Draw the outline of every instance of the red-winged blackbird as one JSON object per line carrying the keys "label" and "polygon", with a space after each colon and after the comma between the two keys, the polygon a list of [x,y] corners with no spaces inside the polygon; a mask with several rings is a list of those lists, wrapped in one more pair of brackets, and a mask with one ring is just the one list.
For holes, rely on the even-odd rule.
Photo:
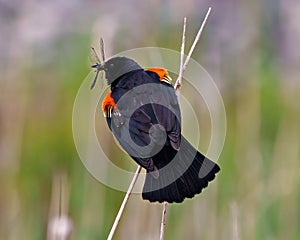
{"label": "red-winged blackbird", "polygon": [[162,68],[153,68],[145,70],[133,60],[125,57],[114,57],[100,65],[98,64],[92,66],[98,70],[104,70],[107,81],[111,88],[111,92],[107,94],[102,103],[102,109],[107,121],[109,127],[120,144],[131,157],[141,166],[146,169],[147,173],[142,195],[143,199],[147,199],[151,202],[181,202],[186,198],[192,198],[195,194],[199,194],[208,184],[208,182],[214,179],[216,173],[220,170],[219,166],[207,158],[199,152],[181,135],[180,110],[177,97],[173,87],[170,82],[170,78],[168,72]]}

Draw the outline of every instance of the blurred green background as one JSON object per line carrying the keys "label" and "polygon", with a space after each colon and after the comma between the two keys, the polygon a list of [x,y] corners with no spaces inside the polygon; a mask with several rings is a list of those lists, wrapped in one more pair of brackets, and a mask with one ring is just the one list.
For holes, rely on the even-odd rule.
{"label": "blurred green background", "polygon": [[[97,46],[99,37],[104,37],[107,57],[130,48],[154,46],[180,50],[183,17],[188,16],[186,47],[190,46],[209,6],[213,8],[202,37],[193,56],[212,76],[221,92],[225,104],[227,117],[227,136],[223,151],[219,160],[222,170],[213,183],[200,195],[181,204],[169,205],[165,239],[300,239],[300,183],[299,179],[300,117],[300,80],[300,53],[299,49],[300,35],[300,2],[296,0],[224,1],[184,1],[156,0],[144,2],[135,0],[121,1],[35,1],[5,0],[0,2],[0,59],[1,63],[0,96],[0,239],[52,239],[51,223],[59,211],[58,203],[61,198],[61,213],[68,216],[72,226],[71,239],[106,239],[115,217],[125,194],[106,187],[94,179],[86,170],[77,155],[72,136],[72,109],[75,97],[81,83],[90,71],[88,57],[90,45]],[[161,205],[142,201],[140,195],[132,195],[116,233],[115,239],[158,239],[161,213]],[[135,169],[135,165],[116,146],[102,118],[99,122],[102,131],[107,131],[106,147],[108,155],[115,159],[125,168]],[[204,129],[200,139],[209,139],[209,132]]]}

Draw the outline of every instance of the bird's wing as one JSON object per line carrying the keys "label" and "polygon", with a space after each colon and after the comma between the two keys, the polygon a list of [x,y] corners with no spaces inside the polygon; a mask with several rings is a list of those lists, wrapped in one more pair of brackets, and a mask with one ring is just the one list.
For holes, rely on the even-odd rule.
{"label": "bird's wing", "polygon": [[[131,89],[130,93],[122,87],[122,83],[119,83],[113,90],[112,97],[119,100],[116,103],[117,107],[113,111],[111,115],[111,128],[115,136],[125,151],[135,159],[135,161],[145,168],[150,171],[154,171],[155,169],[152,157],[167,144],[172,146],[175,150],[179,150],[181,133],[180,112],[177,97],[172,87],[166,85],[161,83],[144,72],[139,72],[131,78],[139,78],[139,81],[144,80],[141,84]],[[126,81],[133,81],[136,79],[126,79]]]}

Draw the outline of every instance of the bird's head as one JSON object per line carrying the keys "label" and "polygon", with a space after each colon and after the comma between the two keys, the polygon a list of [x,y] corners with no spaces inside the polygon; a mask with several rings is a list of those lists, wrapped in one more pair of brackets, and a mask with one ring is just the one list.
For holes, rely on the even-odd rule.
{"label": "bird's head", "polygon": [[104,70],[106,79],[107,79],[107,84],[109,85],[115,80],[121,76],[127,73],[135,70],[142,69],[142,68],[138,63],[131,59],[126,57],[121,57],[117,56],[119,57],[114,57],[108,60],[101,64],[91,66],[94,68],[98,68],[96,69],[102,71]]}

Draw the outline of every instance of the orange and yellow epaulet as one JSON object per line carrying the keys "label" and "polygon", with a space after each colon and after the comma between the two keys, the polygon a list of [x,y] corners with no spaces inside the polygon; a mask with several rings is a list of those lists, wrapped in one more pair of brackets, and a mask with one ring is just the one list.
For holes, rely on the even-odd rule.
{"label": "orange and yellow epaulet", "polygon": [[117,106],[114,100],[111,95],[111,92],[109,92],[104,99],[102,103],[102,110],[105,117],[111,117],[112,110],[116,108]]}
{"label": "orange and yellow epaulet", "polygon": [[152,68],[148,69],[148,71],[154,72],[158,75],[161,82],[165,82],[169,84],[171,84],[172,80],[172,79],[169,75],[166,69],[164,68]]}

